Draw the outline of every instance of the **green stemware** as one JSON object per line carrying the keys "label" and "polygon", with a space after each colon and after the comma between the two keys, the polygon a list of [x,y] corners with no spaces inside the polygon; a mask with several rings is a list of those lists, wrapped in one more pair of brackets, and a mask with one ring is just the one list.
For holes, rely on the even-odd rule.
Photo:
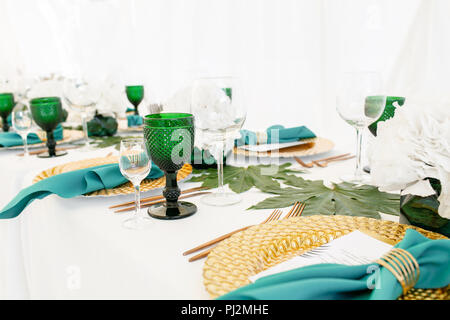
{"label": "green stemware", "polygon": [[368,126],[369,131],[375,136],[377,135],[377,126],[379,122],[382,122],[394,117],[396,108],[396,106],[392,105],[396,102],[397,102],[399,106],[403,106],[405,102],[405,97],[401,97],[387,96],[386,99],[386,103],[385,108],[381,116],[373,123]]}
{"label": "green stemware", "polygon": [[126,91],[127,97],[130,102],[135,108],[135,115],[138,115],[138,106],[142,101],[144,97],[144,87],[141,85],[136,85],[134,86],[126,86]]}
{"label": "green stemware", "polygon": [[61,101],[59,97],[45,97],[41,98],[35,98],[30,101],[30,106],[33,118],[36,123],[45,131],[46,131],[48,152],[43,153],[38,155],[38,157],[43,158],[62,156],[67,154],[68,152],[56,151],[56,140],[55,142],[53,131],[57,126],[63,119],[64,115],[63,113]]}
{"label": "green stemware", "polygon": [[0,96],[0,116],[2,119],[2,127],[4,132],[8,132],[10,127],[7,120],[8,117],[11,113],[13,109],[15,104],[14,99],[14,95],[11,93],[1,93]]}
{"label": "green stemware", "polygon": [[197,211],[197,207],[193,203],[182,201],[178,201],[180,194],[180,190],[177,183],[177,171],[182,168],[183,164],[190,159],[194,144],[194,118],[192,114],[184,113],[160,113],[147,115],[144,120],[144,135],[148,152],[153,161],[160,169],[164,171],[166,179],[166,186],[163,192],[166,202],[162,204],[156,204],[148,209],[148,214],[155,218],[168,220],[184,218],[193,214]]}

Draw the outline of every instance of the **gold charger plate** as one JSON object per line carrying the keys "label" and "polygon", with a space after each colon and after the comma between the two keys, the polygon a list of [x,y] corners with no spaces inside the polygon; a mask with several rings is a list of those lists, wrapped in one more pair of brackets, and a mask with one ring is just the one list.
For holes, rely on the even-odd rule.
{"label": "gold charger plate", "polygon": [[[49,177],[66,172],[92,167],[102,165],[114,163],[118,163],[118,157],[113,156],[107,157],[87,159],[79,161],[71,162],[48,169],[43,171],[33,179],[33,183],[35,183]],[[110,196],[128,194],[134,193],[134,189],[131,183],[128,182],[112,189],[104,189],[85,194],[85,196]],[[146,179],[142,181],[140,189],[143,192],[158,188],[165,187],[165,176],[157,179]],[[192,167],[190,164],[186,164],[177,172],[177,179],[180,180],[185,179],[192,171]]]}
{"label": "gold charger plate", "polygon": [[[83,131],[78,130],[74,130],[64,129],[63,132],[63,139],[61,140],[56,141],[57,145],[63,144],[66,143],[71,143],[80,140],[84,138],[84,134]],[[38,136],[43,142],[44,143],[30,144],[28,146],[30,149],[35,148],[45,148],[46,146],[46,133],[42,131],[35,132]],[[19,145],[21,146],[15,146],[11,147],[1,148],[0,149],[14,150],[15,149],[23,149],[23,145]]]}
{"label": "gold charger plate", "polygon": [[[403,225],[389,221],[384,221],[362,217],[338,216],[319,216],[314,216],[285,219],[266,224],[256,225],[221,242],[208,256],[203,269],[204,284],[211,297],[215,298],[250,283],[249,277],[291,258],[353,231],[358,229],[370,234],[374,234],[393,243],[399,242],[404,236],[406,229],[413,228],[431,239],[447,239],[442,235],[411,226]],[[399,299],[409,300],[436,299],[450,299],[450,285],[446,288],[438,289],[413,289]]]}
{"label": "gold charger plate", "polygon": [[330,140],[322,137],[318,137],[310,140],[310,142],[295,146],[280,149],[275,152],[268,151],[266,152],[260,152],[245,150],[244,149],[235,147],[233,150],[234,153],[240,155],[258,157],[283,158],[309,156],[318,154],[330,151],[334,148],[334,143]]}

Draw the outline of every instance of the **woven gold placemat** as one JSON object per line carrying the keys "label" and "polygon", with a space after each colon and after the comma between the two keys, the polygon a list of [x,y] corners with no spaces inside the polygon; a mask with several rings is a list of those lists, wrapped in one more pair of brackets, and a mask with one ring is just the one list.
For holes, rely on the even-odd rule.
{"label": "woven gold placemat", "polygon": [[[62,173],[86,168],[118,162],[118,157],[114,156],[109,157],[95,158],[71,162],[54,167],[43,171],[33,179],[33,183],[37,182],[46,178]],[[110,196],[134,193],[134,189],[131,183],[129,182],[111,189],[104,189],[85,194],[85,196]],[[140,190],[143,192],[154,189],[164,187],[165,185],[165,176],[157,179],[146,179],[142,181]],[[189,164],[185,164],[178,172],[177,180],[185,179],[192,171],[192,166]]]}
{"label": "woven gold placemat", "polygon": [[[364,230],[395,243],[399,242],[404,236],[406,229],[411,228],[415,229],[431,239],[446,239],[442,235],[411,226],[402,225],[391,221],[384,221],[362,217],[338,216],[311,216],[285,219],[266,224],[258,225],[236,234],[220,243],[208,256],[203,269],[204,284],[211,297],[215,298],[250,283],[249,277],[277,264],[355,230]],[[409,300],[418,299],[450,299],[450,286],[442,289],[413,289],[400,298]]]}
{"label": "woven gold placemat", "polygon": [[239,148],[235,147],[233,150],[234,153],[240,155],[256,157],[286,158],[292,157],[296,157],[309,156],[318,154],[330,151],[334,148],[334,143],[330,140],[320,137],[310,139],[311,141],[307,143],[278,150],[275,152],[267,151],[269,152],[258,152],[246,150]]}

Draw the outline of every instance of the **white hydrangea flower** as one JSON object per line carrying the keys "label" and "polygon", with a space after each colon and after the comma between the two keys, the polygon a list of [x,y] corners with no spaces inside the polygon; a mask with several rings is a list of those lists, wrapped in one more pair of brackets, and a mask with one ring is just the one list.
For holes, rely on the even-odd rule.
{"label": "white hydrangea flower", "polygon": [[442,187],[441,195],[438,200],[440,201],[439,214],[445,218],[450,218],[450,105],[418,105],[408,104],[397,109],[394,117],[378,124],[377,137],[372,145],[370,157],[372,180],[383,191],[403,190],[416,195],[425,196],[432,194],[432,190],[427,181],[421,182],[426,178],[435,178],[440,180]]}

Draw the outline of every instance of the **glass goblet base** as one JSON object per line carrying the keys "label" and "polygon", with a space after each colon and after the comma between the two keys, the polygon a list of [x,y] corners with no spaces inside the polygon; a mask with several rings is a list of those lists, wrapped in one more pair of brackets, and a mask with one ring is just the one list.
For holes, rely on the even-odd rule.
{"label": "glass goblet base", "polygon": [[235,193],[227,192],[219,192],[215,193],[212,193],[202,197],[201,200],[204,203],[208,205],[215,206],[227,206],[232,205],[238,203],[242,200],[241,196]]}
{"label": "glass goblet base", "polygon": [[123,226],[128,229],[137,230],[141,230],[146,229],[152,225],[153,221],[148,217],[143,216],[145,217],[136,218],[138,217],[133,217],[128,219],[123,222]]}
{"label": "glass goblet base", "polygon": [[45,152],[37,155],[38,158],[46,158],[57,157],[67,155],[67,152],[63,151],[56,151],[54,156],[51,156],[48,151]]}
{"label": "glass goblet base", "polygon": [[167,206],[167,203],[157,204],[148,208],[148,214],[152,217],[157,219],[168,220],[172,220],[185,218],[190,216],[197,212],[197,208],[195,204],[188,202],[182,201],[178,201],[176,207]]}

